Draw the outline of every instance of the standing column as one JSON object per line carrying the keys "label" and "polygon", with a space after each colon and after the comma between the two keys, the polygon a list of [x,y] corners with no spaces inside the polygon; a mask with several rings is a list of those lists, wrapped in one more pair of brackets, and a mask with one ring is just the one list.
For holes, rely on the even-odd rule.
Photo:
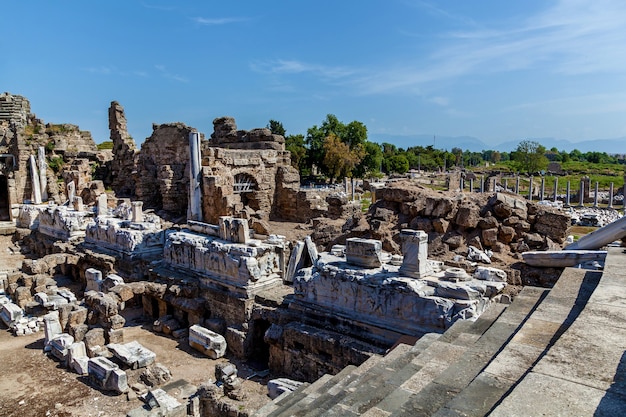
{"label": "standing column", "polygon": [[594,195],[594,207],[598,207],[598,196],[599,182],[597,181],[595,182]]}
{"label": "standing column", "polygon": [[462,176],[460,179],[460,192],[463,192],[464,190],[464,179]]}
{"label": "standing column", "polygon": [[473,184],[473,178],[470,178],[470,193],[473,192],[474,185]]}
{"label": "standing column", "polygon": [[43,146],[39,146],[38,151],[39,178],[41,195],[41,199],[46,202],[48,201],[47,186],[47,164],[45,158],[45,150]]}
{"label": "standing column", "polygon": [[554,178],[554,202],[558,201],[557,200],[558,192],[558,178],[556,175]]}
{"label": "standing column", "polygon": [[531,175],[529,179],[529,185],[528,198],[531,202],[533,199],[533,178]]}
{"label": "standing column", "polygon": [[30,155],[30,159],[29,157],[32,185],[32,196],[34,204],[41,204],[42,200],[40,184],[40,179],[35,158],[34,155]]}
{"label": "standing column", "polygon": [[427,259],[428,245],[428,236],[424,231],[418,230],[403,229],[400,234],[400,238],[402,245],[403,262],[399,270],[400,275],[416,278],[420,278],[431,272]]}
{"label": "standing column", "polygon": [[580,185],[579,200],[579,207],[584,207],[584,192],[585,188],[584,183],[581,179]]}
{"label": "standing column", "polygon": [[132,202],[131,203],[131,221],[135,223],[140,223],[144,221],[142,209],[143,202],[141,201],[134,201]]}
{"label": "standing column", "polygon": [[568,180],[566,184],[566,202],[565,207],[570,207],[570,181]]}
{"label": "standing column", "polygon": [[504,185],[503,183],[504,187],[504,191],[508,191],[508,189],[507,178],[504,178],[503,181]]}
{"label": "standing column", "polygon": [[351,200],[354,201],[355,201],[355,179],[353,178],[351,178]]}
{"label": "standing column", "polygon": [[540,196],[540,201],[542,201],[544,200],[545,190],[545,178],[543,175],[541,178]]}
{"label": "standing column", "polygon": [[515,189],[515,193],[518,194],[519,194],[519,190],[520,182],[519,173],[516,177]]}
{"label": "standing column", "polygon": [[608,207],[608,208],[612,208],[613,207],[614,189],[614,185],[612,181],[610,184],[609,196]]}
{"label": "standing column", "polygon": [[480,183],[480,192],[483,193],[484,191],[484,176],[481,176]]}
{"label": "standing column", "polygon": [[200,139],[198,132],[194,130],[189,133],[190,165],[190,188],[188,212],[187,214],[189,219],[198,221],[202,221],[202,200],[200,183],[201,167],[201,162]]}

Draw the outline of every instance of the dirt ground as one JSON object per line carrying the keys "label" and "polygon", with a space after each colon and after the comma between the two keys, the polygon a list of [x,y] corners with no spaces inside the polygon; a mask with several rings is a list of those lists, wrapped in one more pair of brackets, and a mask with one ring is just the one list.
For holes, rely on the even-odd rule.
{"label": "dirt ground", "polygon": [[[134,398],[129,400],[127,395],[100,391],[91,385],[87,377],[78,375],[61,366],[59,362],[43,352],[43,331],[26,336],[15,337],[0,321],[0,416],[30,417],[53,416],[97,416],[102,417],[125,416],[128,411],[144,405],[140,399]],[[166,366],[173,376],[170,382],[184,380],[196,386],[215,379],[214,373],[215,363],[227,361],[226,358],[212,360],[189,347],[186,339],[177,340],[168,336],[152,333],[151,323],[142,318],[138,309],[124,311],[127,321],[124,331],[124,342],[135,340],[156,353],[156,361]],[[256,410],[269,401],[266,385],[268,378],[262,379],[253,375],[254,371],[236,360],[231,360],[237,366],[239,378],[244,379],[243,386],[247,396],[236,408]],[[0,269],[18,268],[23,260],[8,236],[0,236]],[[127,370],[129,386],[138,382],[141,370]],[[179,388],[174,388],[167,393],[180,399],[188,394]]]}

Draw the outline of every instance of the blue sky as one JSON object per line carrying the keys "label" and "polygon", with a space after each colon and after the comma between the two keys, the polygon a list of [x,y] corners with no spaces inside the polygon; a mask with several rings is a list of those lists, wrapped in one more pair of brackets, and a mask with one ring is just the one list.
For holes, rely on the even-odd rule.
{"label": "blue sky", "polygon": [[264,127],[271,118],[282,122],[288,134],[306,133],[307,128],[321,123],[330,112],[344,122],[362,121],[371,135],[470,135],[492,144],[527,138],[555,138],[575,141],[626,136],[626,0],[424,1],[413,0],[217,1],[46,1],[19,0],[2,2],[0,90],[27,96],[35,113],[46,122],[78,124],[81,129],[91,131],[97,143],[109,139],[107,109],[113,99],[124,105],[130,133],[139,144],[152,133],[152,123],[182,122],[210,135],[214,117],[234,116],[240,129]]}

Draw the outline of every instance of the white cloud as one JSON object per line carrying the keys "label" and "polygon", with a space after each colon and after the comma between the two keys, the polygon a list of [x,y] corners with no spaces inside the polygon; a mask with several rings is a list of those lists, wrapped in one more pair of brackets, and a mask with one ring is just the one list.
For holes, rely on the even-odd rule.
{"label": "white cloud", "polygon": [[349,68],[343,67],[335,67],[316,64],[312,64],[294,60],[287,60],[277,59],[279,60],[257,61],[252,63],[251,67],[254,71],[272,74],[293,74],[310,73],[328,79],[337,79],[347,77],[355,73],[355,71]]}
{"label": "white cloud", "polygon": [[164,65],[160,64],[156,64],[155,67],[161,76],[165,78],[174,80],[180,82],[186,83],[190,81],[189,80],[183,76],[169,72],[169,70]]}
{"label": "white cloud", "polygon": [[196,17],[191,19],[199,24],[209,26],[222,25],[226,24],[243,22],[249,20],[249,18],[242,18],[238,17],[232,18],[214,18]]}
{"label": "white cloud", "polygon": [[[619,73],[626,70],[626,56],[623,52],[626,44],[626,3],[622,0],[599,0],[592,2],[581,0],[561,0],[549,8],[541,11],[516,24],[508,23],[506,28],[476,28],[475,24],[470,30],[446,33],[436,52],[418,62],[406,63],[380,71],[375,71],[355,81],[363,91],[369,93],[381,93],[389,91],[404,91],[432,81],[454,79],[466,75],[483,74],[521,70],[538,70],[550,73],[569,75],[604,73]],[[440,13],[445,13],[441,9],[435,8]]]}

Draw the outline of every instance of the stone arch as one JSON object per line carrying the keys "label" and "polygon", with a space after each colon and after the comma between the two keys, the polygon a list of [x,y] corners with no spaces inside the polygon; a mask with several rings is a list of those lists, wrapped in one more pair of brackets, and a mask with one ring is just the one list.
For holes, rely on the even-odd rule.
{"label": "stone arch", "polygon": [[254,203],[257,199],[256,194],[258,190],[258,183],[256,179],[250,174],[246,172],[241,172],[234,175],[233,188],[233,193],[239,195],[241,202],[244,206],[259,205]]}

